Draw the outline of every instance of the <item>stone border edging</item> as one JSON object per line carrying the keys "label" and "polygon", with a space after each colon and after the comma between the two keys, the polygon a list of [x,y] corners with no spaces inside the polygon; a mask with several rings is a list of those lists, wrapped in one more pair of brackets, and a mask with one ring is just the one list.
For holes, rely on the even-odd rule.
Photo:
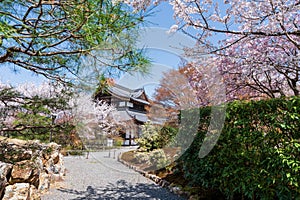
{"label": "stone border edging", "polygon": [[139,173],[145,177],[153,181],[160,186],[167,189],[171,192],[177,195],[184,197],[188,197],[191,195],[187,192],[183,191],[182,190],[180,187],[172,185],[171,183],[153,174],[147,173],[149,172],[144,171],[137,167],[123,160],[122,157],[123,153],[127,153],[125,152],[121,153],[120,153],[118,157],[118,161],[120,162],[131,169]]}

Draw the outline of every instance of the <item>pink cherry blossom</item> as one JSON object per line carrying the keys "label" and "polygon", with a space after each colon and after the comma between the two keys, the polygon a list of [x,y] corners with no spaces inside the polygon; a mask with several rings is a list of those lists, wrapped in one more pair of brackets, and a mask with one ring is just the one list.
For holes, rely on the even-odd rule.
{"label": "pink cherry blossom", "polygon": [[[176,21],[175,25],[170,27],[170,31],[174,31],[176,27],[182,27],[178,30],[183,30],[198,40],[196,46],[185,48],[186,54],[194,59],[192,67],[199,68],[198,79],[191,78],[198,81],[190,84],[198,87],[205,79],[198,80],[205,73],[210,71],[209,66],[201,60],[195,59],[197,56],[201,56],[206,53],[212,55],[212,61],[222,75],[224,83],[226,86],[227,100],[250,98],[261,98],[294,95],[299,95],[300,87],[299,51],[300,47],[300,4],[299,0],[291,0],[287,1],[277,0],[260,1],[238,0],[230,0],[222,2],[215,0],[203,0],[199,1],[191,0],[168,0],[173,9],[173,16]],[[149,6],[149,2],[147,0],[144,5]],[[202,94],[208,93],[200,89]],[[190,27],[194,29],[187,29]]]}

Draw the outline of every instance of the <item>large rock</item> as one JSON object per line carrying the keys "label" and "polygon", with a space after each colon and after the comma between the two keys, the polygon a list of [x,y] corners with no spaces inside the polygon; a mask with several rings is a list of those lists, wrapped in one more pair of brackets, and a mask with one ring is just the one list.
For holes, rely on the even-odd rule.
{"label": "large rock", "polygon": [[44,167],[48,174],[49,174],[53,177],[61,177],[58,179],[62,179],[63,176],[65,176],[65,172],[66,170],[63,164],[62,156],[61,154],[56,152],[57,153],[53,153],[45,163],[44,161]]}
{"label": "large rock", "polygon": [[15,183],[15,184],[7,186],[5,189],[5,193],[2,200],[27,200],[29,199],[30,185],[29,183]]}
{"label": "large rock", "polygon": [[39,177],[39,183],[38,190],[42,192],[48,191],[50,187],[51,177],[48,173],[44,172],[42,172]]}
{"label": "large rock", "polygon": [[10,184],[19,183],[26,182],[24,183],[29,183],[37,187],[38,187],[39,183],[39,179],[40,169],[38,169],[34,162],[29,160],[23,160],[25,161],[21,161],[15,164],[12,169],[10,180],[9,179]]}
{"label": "large rock", "polygon": [[37,153],[41,151],[43,147],[42,146],[39,142],[40,141],[26,141],[17,139],[13,139],[4,137],[0,137],[0,161],[13,164],[17,162],[25,160],[29,160]]}
{"label": "large rock", "polygon": [[3,177],[10,178],[7,176],[9,176],[13,165],[8,163],[5,163],[0,161],[0,176],[5,176]]}
{"label": "large rock", "polygon": [[59,152],[54,152],[51,156],[52,161],[53,159],[53,164],[57,164],[60,160],[60,156]]}
{"label": "large rock", "polygon": [[0,161],[0,199],[3,196],[4,190],[6,186],[8,181],[6,180],[10,178],[11,168],[12,170],[12,164],[5,163]]}
{"label": "large rock", "polygon": [[0,200],[3,195],[5,190],[6,184],[7,186],[7,181],[5,177],[1,176],[0,177]]}
{"label": "large rock", "polygon": [[29,199],[32,200],[40,200],[41,199],[40,195],[38,191],[34,185],[32,185],[30,186],[29,195]]}

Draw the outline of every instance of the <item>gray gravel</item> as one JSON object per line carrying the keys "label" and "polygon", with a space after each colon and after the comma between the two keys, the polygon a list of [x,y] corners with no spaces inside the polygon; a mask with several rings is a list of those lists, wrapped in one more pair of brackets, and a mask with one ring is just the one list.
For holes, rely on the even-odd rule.
{"label": "gray gravel", "polygon": [[88,159],[83,156],[72,156],[63,158],[67,169],[67,174],[64,182],[60,184],[60,187],[51,189],[48,193],[42,196],[42,200],[83,200],[87,199],[96,200],[105,200],[126,199],[135,200],[139,199],[168,200],[181,200],[183,198],[171,193],[164,188],[162,188],[150,180],[146,178],[117,161],[117,156],[123,151],[128,151],[128,148],[122,148],[122,149],[90,153]]}

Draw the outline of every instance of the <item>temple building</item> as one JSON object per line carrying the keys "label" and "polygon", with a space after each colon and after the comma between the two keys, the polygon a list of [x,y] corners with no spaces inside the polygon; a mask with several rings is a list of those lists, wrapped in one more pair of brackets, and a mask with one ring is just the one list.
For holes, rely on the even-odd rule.
{"label": "temple building", "polygon": [[136,145],[135,139],[140,137],[142,133],[141,129],[141,125],[142,125],[149,120],[147,114],[147,109],[149,111],[150,103],[145,92],[143,88],[133,90],[117,84],[113,84],[106,87],[100,91],[95,94],[95,99],[104,101],[110,104],[115,106],[117,110],[117,121],[124,124],[120,133],[124,137],[124,141],[123,145]]}

